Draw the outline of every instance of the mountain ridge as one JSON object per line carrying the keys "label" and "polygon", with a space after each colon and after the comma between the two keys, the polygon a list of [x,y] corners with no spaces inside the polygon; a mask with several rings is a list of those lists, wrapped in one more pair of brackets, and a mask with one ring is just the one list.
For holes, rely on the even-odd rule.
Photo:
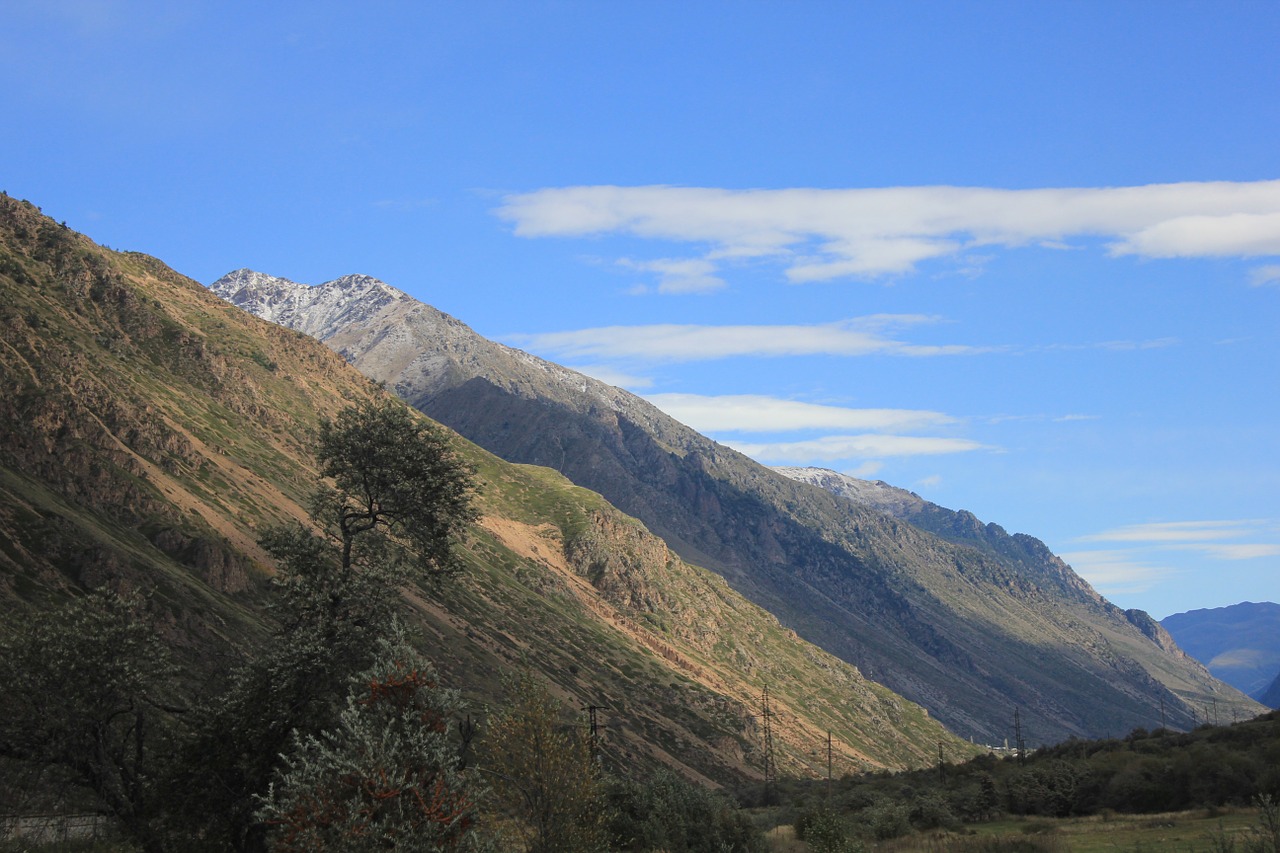
{"label": "mountain ridge", "polygon": [[1269,602],[1242,602],[1224,607],[1199,609],[1167,616],[1161,623],[1186,651],[1202,663],[1219,678],[1255,698],[1261,699],[1274,679],[1280,674],[1280,604]]}
{"label": "mountain ridge", "polygon": [[[178,656],[195,695],[232,662],[250,654],[271,629],[267,580],[274,568],[256,540],[266,525],[307,521],[306,503],[318,477],[309,439],[321,420],[355,401],[378,398],[384,391],[315,339],[249,315],[148,255],[112,252],[53,222],[29,204],[0,196],[0,406],[0,597],[9,613],[42,609],[84,589],[144,590],[149,614]],[[816,776],[811,754],[820,732],[833,731],[838,759],[849,770],[931,764],[940,741],[956,759],[973,751],[918,707],[863,676],[856,668],[805,643],[708,572],[683,562],[638,522],[547,468],[507,463],[450,432],[449,445],[478,471],[480,520],[458,552],[467,569],[455,581],[406,589],[405,606],[441,672],[478,710],[501,700],[501,673],[531,663],[569,708],[606,704],[605,754],[619,767],[664,765],[707,783],[736,785],[761,779],[762,755],[756,710],[766,682],[778,714],[775,761],[782,772]]]}
{"label": "mountain ridge", "polygon": [[[1008,735],[1014,707],[1021,707],[1028,735],[1045,742],[1075,735],[1111,735],[1158,724],[1162,705],[1176,726],[1193,726],[1200,707],[1214,700],[1256,712],[1257,705],[1219,684],[1198,664],[1170,650],[1095,592],[1060,561],[1041,559],[1029,538],[1007,537],[1005,552],[973,542],[961,544],[811,485],[794,482],[685,427],[634,395],[477,335],[459,321],[383,284],[396,298],[354,310],[340,322],[325,313],[326,344],[414,405],[506,460],[554,468],[639,519],[687,561],[712,569],[794,631],[927,708],[959,733],[997,742]],[[340,285],[254,289],[239,272],[212,284],[213,291],[244,307],[289,300],[295,317]]]}

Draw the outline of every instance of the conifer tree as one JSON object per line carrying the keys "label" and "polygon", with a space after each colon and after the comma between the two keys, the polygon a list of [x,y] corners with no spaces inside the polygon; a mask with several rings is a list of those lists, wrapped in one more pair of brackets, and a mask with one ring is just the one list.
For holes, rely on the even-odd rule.
{"label": "conifer tree", "polygon": [[400,629],[380,642],[374,665],[352,679],[347,702],[335,728],[313,735],[296,735],[282,771],[264,801],[258,816],[271,827],[271,849],[283,853],[307,851],[453,851],[473,849],[474,803],[467,771],[458,769],[459,742],[452,723],[459,704],[457,692],[440,687],[431,664],[410,645]]}

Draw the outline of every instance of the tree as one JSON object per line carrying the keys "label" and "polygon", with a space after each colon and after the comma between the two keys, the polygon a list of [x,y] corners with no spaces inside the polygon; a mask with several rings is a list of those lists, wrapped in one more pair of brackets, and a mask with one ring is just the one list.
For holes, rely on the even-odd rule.
{"label": "tree", "polygon": [[387,398],[346,407],[334,420],[321,422],[315,452],[321,475],[334,483],[317,487],[312,499],[312,518],[323,536],[296,525],[268,529],[261,541],[277,562],[275,612],[281,617],[283,653],[293,664],[277,678],[294,682],[299,691],[289,705],[304,712],[296,724],[306,733],[320,730],[306,724],[307,708],[321,700],[336,713],[349,676],[371,663],[370,653],[394,623],[401,587],[423,578],[440,579],[461,567],[452,547],[477,515],[471,503],[475,488],[472,469],[454,453],[444,433],[394,399]]}
{"label": "tree", "polygon": [[443,431],[412,415],[406,406],[390,398],[346,408],[334,420],[321,423],[316,454],[324,477],[332,477],[336,488],[320,490],[313,503],[317,522],[332,525],[342,545],[341,569],[350,572],[356,559],[353,548],[358,541],[374,541],[372,534],[383,533],[407,542],[410,563],[426,576],[440,577],[460,569],[452,545],[476,516],[471,500],[475,488],[471,469],[452,451]]}
{"label": "tree", "polygon": [[111,592],[93,592],[74,599],[56,611],[18,626],[15,638],[0,645],[0,756],[65,774],[66,780],[89,789],[146,852],[164,849],[157,827],[159,794],[158,759],[168,754],[172,716],[178,710],[169,703],[173,672],[165,646],[140,615],[142,603],[138,598],[123,598]]}
{"label": "tree", "polygon": [[545,683],[526,670],[508,684],[509,702],[490,717],[482,745],[483,767],[491,777],[497,807],[516,819],[526,853],[583,853],[606,849],[599,768],[591,756],[590,744],[579,728],[562,726],[559,705]]}
{"label": "tree", "polygon": [[201,792],[187,798],[181,809],[188,832],[214,849],[262,850],[265,826],[256,818],[256,797],[264,794],[294,736],[306,739],[338,726],[349,677],[372,665],[379,640],[393,629],[401,587],[418,579],[449,576],[460,566],[452,548],[476,513],[470,502],[475,490],[470,467],[454,453],[443,433],[393,399],[356,404],[321,424],[315,452],[321,475],[332,482],[318,487],[311,502],[314,529],[295,524],[269,529],[261,540],[277,563],[275,612],[281,624],[277,635],[258,657],[232,674],[230,689],[206,708],[188,753],[187,776],[174,789]]}
{"label": "tree", "polygon": [[332,850],[351,851],[400,850],[447,851],[471,849],[474,809],[468,774],[458,768],[460,743],[451,724],[460,703],[456,692],[439,687],[431,663],[414,650],[400,630],[381,642],[373,666],[353,679],[346,705],[334,729],[307,736],[296,735],[283,770],[264,801],[258,816],[272,827],[272,849],[281,853]]}
{"label": "tree", "polygon": [[353,405],[320,425],[315,452],[321,475],[333,483],[319,485],[311,498],[311,517],[320,534],[296,524],[267,529],[261,541],[277,562],[275,609],[292,644],[314,639],[336,658],[349,662],[332,685],[340,695],[346,676],[367,664],[367,653],[392,619],[400,588],[419,579],[441,579],[461,569],[453,547],[477,515],[471,501],[476,490],[471,467],[453,451],[444,433],[390,398]]}

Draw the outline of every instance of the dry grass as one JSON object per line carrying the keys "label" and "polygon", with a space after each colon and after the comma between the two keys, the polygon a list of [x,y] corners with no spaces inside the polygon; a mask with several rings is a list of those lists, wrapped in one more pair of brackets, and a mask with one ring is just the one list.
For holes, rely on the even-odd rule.
{"label": "dry grass", "polygon": [[[883,842],[865,842],[866,853],[1220,853],[1224,850],[1240,850],[1243,841],[1258,819],[1258,809],[1218,809],[1148,815],[1103,815],[1080,818],[1054,819],[1014,819],[978,825],[958,833],[941,832],[915,835]],[[778,826],[766,834],[771,853],[807,853],[809,846],[797,839],[792,826]]]}

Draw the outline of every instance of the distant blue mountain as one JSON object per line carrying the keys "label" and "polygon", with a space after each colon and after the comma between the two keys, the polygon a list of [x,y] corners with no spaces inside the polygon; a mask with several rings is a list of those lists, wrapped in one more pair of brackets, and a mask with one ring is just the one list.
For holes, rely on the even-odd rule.
{"label": "distant blue mountain", "polygon": [[1161,625],[1171,634],[1179,646],[1190,655],[1205,664],[1214,676],[1274,708],[1278,703],[1263,701],[1264,694],[1280,692],[1275,682],[1280,672],[1280,604],[1268,602],[1245,602],[1227,607],[1195,610],[1172,615],[1161,621]]}
{"label": "distant blue mountain", "polygon": [[1267,706],[1273,708],[1280,708],[1280,675],[1278,675],[1268,688],[1258,697],[1258,701]]}

